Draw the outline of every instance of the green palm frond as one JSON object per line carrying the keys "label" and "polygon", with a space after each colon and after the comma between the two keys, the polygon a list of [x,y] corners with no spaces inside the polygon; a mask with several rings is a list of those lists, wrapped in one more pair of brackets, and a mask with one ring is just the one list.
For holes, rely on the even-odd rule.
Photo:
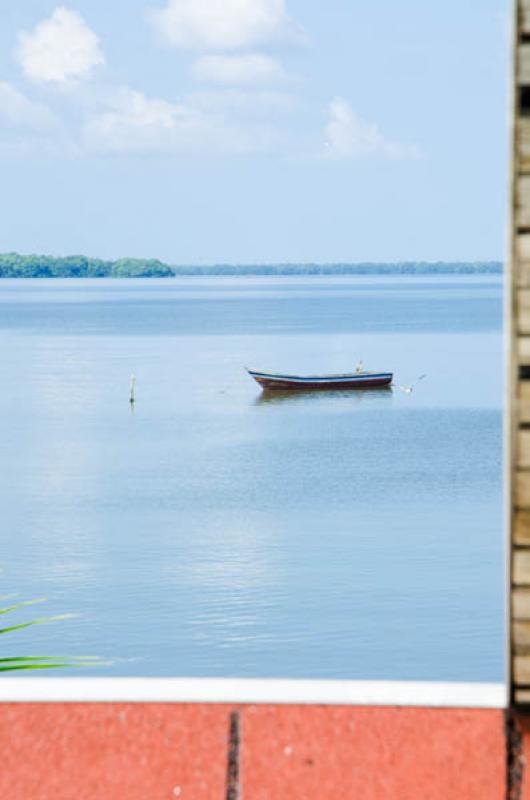
{"label": "green palm frond", "polygon": [[[4,608],[0,608],[0,615],[2,615],[18,609],[22,607],[28,606],[41,603],[46,601],[46,598],[39,598],[30,600],[20,601]],[[0,597],[0,601],[1,600],[11,599],[12,596],[6,596]]]}
{"label": "green palm frond", "polygon": [[[105,662],[96,656],[7,656],[0,658],[0,672],[20,670],[28,670],[47,669],[63,667],[82,667],[107,665],[111,662]],[[6,634],[37,625],[47,624],[51,622],[72,618],[76,616],[75,614],[62,614],[39,618],[7,626],[0,629],[0,635]],[[45,602],[46,598],[39,598],[30,600],[20,601],[0,609],[0,615],[8,614],[21,608]],[[0,598],[2,600],[12,599],[13,595]]]}
{"label": "green palm frond", "polygon": [[57,615],[50,617],[42,618],[14,625],[4,628],[0,628],[0,635],[35,625],[47,624],[47,623],[63,619],[71,618],[75,616],[74,614],[63,614],[61,615]]}

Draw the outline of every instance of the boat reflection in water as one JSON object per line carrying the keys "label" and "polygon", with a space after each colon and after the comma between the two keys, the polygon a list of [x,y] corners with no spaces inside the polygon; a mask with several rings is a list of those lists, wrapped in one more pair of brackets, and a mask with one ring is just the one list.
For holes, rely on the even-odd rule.
{"label": "boat reflection in water", "polygon": [[391,398],[393,393],[391,385],[376,389],[364,389],[320,390],[316,392],[310,389],[290,390],[269,390],[265,389],[254,399],[254,405],[259,406],[277,404],[297,404],[301,405],[320,402],[343,403],[346,399],[351,404],[359,405],[362,403]]}

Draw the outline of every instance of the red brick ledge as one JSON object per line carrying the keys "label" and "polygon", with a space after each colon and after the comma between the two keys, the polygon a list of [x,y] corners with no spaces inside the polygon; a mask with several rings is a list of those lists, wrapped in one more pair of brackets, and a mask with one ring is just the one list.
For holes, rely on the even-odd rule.
{"label": "red brick ledge", "polygon": [[[124,703],[7,703],[0,706],[0,750],[3,759],[0,774],[0,797],[12,800],[146,800],[273,800],[471,800],[504,800],[507,796],[508,754],[505,713],[500,709],[263,705]],[[520,736],[519,766],[530,751],[530,721],[519,716],[511,721],[512,738]],[[513,800],[530,798],[523,779]]]}

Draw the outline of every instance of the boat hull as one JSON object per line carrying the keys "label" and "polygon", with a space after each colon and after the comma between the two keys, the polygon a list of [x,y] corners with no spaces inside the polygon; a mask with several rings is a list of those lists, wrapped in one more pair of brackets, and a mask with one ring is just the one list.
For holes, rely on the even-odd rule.
{"label": "boat hull", "polygon": [[393,373],[366,373],[331,376],[289,376],[260,373],[248,370],[250,376],[265,390],[297,391],[302,390],[324,390],[328,391],[334,389],[361,389],[386,387],[390,385],[393,377]]}

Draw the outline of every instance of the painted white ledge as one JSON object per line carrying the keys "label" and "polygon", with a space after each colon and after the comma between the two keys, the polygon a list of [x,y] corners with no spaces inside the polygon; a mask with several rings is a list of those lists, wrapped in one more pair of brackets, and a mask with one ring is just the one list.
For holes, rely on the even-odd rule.
{"label": "painted white ledge", "polygon": [[217,702],[225,703],[318,704],[378,706],[408,706],[486,708],[505,708],[508,704],[508,689],[503,683],[474,683],[387,681],[291,680],[274,679],[148,678],[24,678],[0,677],[0,702],[175,702],[186,703]]}

